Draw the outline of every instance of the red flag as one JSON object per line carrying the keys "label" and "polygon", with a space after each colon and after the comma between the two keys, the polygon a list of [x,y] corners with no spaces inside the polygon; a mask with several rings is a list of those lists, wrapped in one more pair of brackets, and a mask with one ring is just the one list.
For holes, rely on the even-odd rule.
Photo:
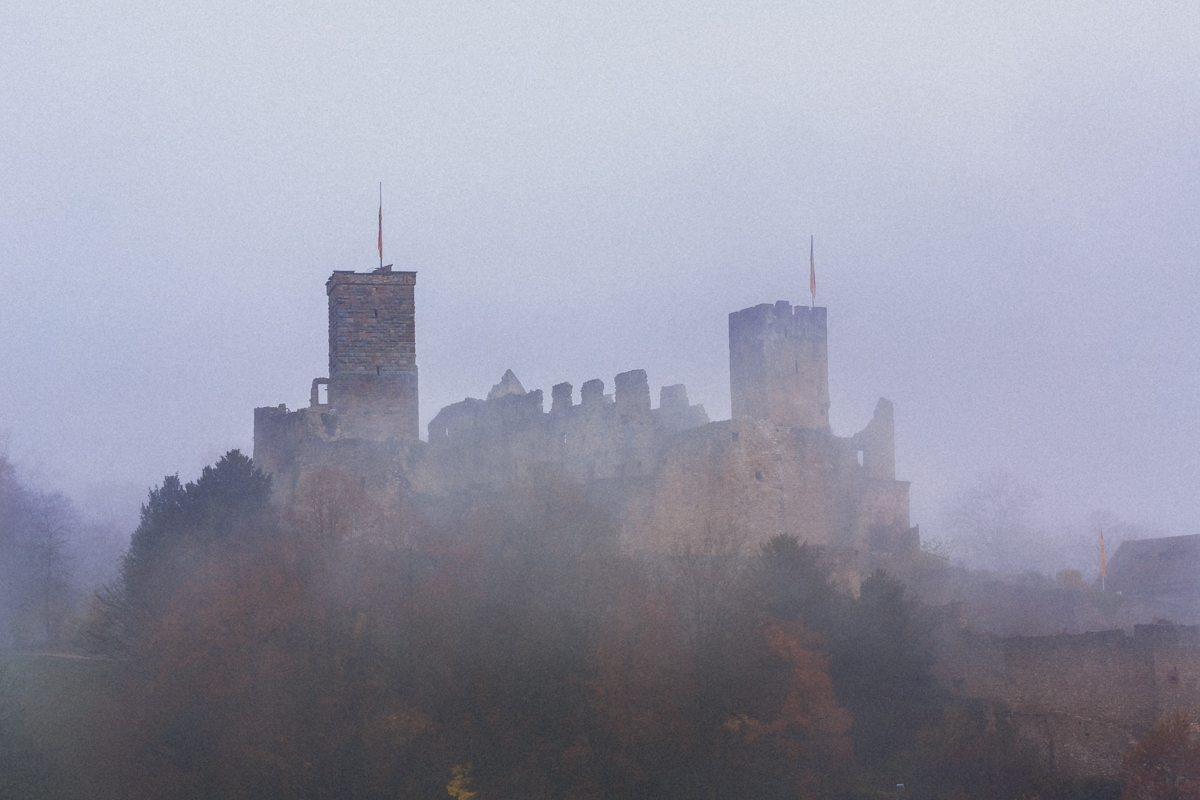
{"label": "red flag", "polygon": [[815,273],[815,263],[813,245],[813,237],[810,235],[810,292],[815,303],[816,282]]}

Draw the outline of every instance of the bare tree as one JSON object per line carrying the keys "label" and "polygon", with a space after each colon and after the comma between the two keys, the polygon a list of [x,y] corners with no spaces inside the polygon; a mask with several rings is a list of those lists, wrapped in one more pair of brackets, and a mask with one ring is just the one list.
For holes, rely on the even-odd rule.
{"label": "bare tree", "polygon": [[956,546],[963,551],[966,561],[974,565],[1002,572],[1020,571],[1038,566],[1043,552],[1041,537],[1033,528],[1033,509],[1039,493],[1006,470],[996,469],[984,474],[977,482],[957,493],[947,512],[947,525]]}
{"label": "bare tree", "polygon": [[70,501],[61,494],[41,492],[25,483],[16,467],[0,451],[0,647],[55,647],[61,642],[64,624],[72,611],[76,594],[72,572],[72,538],[77,526],[77,515]]}
{"label": "bare tree", "polygon": [[379,535],[381,512],[359,483],[343,472],[333,469],[319,469],[307,473],[302,477],[286,513],[286,520],[300,532],[315,542],[331,543],[350,538],[368,539]]}
{"label": "bare tree", "polygon": [[69,500],[60,493],[37,493],[30,498],[28,517],[29,580],[31,585],[28,600],[41,633],[40,638],[45,647],[53,648],[61,644],[64,625],[73,608],[75,589],[72,577],[72,560],[69,550],[69,540],[78,525],[78,515]]}

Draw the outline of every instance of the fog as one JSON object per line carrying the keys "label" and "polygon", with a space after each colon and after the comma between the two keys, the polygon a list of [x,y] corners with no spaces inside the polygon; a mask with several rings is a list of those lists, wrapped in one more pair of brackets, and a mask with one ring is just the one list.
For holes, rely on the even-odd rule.
{"label": "fog", "polygon": [[164,474],[193,475],[231,447],[250,452],[254,406],[305,406],[311,378],[327,374],[324,282],[332,270],[376,267],[376,195],[383,184],[384,262],[416,271],[422,426],[445,404],[483,393],[510,367],[530,389],[646,368],[653,388],[682,381],[715,420],[729,416],[727,313],[763,301],[807,302],[806,245],[815,236],[818,304],[828,306],[833,431],[846,436],[864,426],[879,395],[896,402],[897,477],[912,481],[912,517],[930,541],[948,535],[948,508],[980,476],[1004,469],[1038,492],[1036,528],[1051,537],[1090,527],[1098,512],[1157,533],[1197,533],[1200,431],[1194,420],[1200,376],[1196,207],[1200,206],[1200,60],[1195,45],[1200,9],[1187,3],[1019,3],[991,9],[968,3],[367,4],[79,3],[12,1],[0,26],[0,257],[6,282],[0,297],[0,422],[11,456],[44,486],[129,516]]}

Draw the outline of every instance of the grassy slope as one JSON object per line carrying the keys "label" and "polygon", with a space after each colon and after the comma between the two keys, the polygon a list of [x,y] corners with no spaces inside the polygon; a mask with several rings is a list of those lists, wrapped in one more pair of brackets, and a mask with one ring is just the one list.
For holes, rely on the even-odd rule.
{"label": "grassy slope", "polygon": [[4,689],[11,692],[11,707],[17,709],[12,721],[36,749],[45,755],[54,789],[53,796],[84,799],[118,797],[116,737],[106,728],[117,719],[115,693],[117,665],[109,661],[46,655],[0,654],[0,672],[4,677]]}

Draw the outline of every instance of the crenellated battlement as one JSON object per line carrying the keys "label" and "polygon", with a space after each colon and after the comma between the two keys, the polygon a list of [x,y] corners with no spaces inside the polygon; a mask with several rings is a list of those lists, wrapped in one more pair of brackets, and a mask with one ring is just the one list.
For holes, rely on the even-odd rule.
{"label": "crenellated battlement", "polygon": [[684,385],[665,387],[660,397],[660,407],[652,410],[649,386],[645,370],[634,370],[616,375],[614,394],[607,395],[603,380],[591,379],[582,384],[580,403],[574,403],[572,384],[564,382],[553,386],[551,410],[545,411],[541,389],[526,393],[510,369],[485,400],[470,398],[443,408],[428,426],[429,443],[438,463],[454,465],[444,470],[444,484],[453,488],[497,486],[506,482],[523,482],[548,470],[580,481],[649,475],[654,469],[666,438],[676,432],[709,423],[703,405],[689,405]]}

